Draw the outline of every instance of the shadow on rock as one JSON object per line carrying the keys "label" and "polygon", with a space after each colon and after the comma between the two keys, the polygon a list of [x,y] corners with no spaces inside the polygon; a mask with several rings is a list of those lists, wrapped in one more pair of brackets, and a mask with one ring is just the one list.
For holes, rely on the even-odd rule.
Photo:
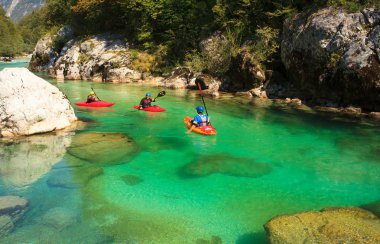
{"label": "shadow on rock", "polygon": [[94,132],[89,132],[87,133],[81,133],[73,137],[71,145],[68,149],[68,153],[73,156],[86,161],[90,163],[101,165],[108,165],[126,163],[134,157],[138,151],[138,147],[136,143],[126,135],[118,133]]}
{"label": "shadow on rock", "polygon": [[201,157],[184,166],[180,168],[179,173],[180,177],[185,178],[204,177],[216,173],[218,173],[238,177],[242,177],[257,178],[265,175],[271,172],[272,168],[270,165],[262,163],[258,163],[253,160],[255,159],[241,157],[237,157],[226,154],[219,154],[217,155],[213,155]]}

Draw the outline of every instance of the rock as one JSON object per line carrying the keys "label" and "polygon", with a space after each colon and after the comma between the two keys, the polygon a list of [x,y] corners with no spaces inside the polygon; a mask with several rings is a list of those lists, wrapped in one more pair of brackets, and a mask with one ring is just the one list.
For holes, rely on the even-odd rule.
{"label": "rock", "polygon": [[0,176],[5,185],[7,186],[23,188],[30,186],[33,182],[37,181],[40,177],[48,173],[55,164],[61,161],[66,152],[66,148],[71,144],[71,136],[63,134],[61,135],[43,134],[45,135],[36,135],[24,138],[8,141],[0,142]]}
{"label": "rock", "polygon": [[159,83],[158,86],[165,87],[173,89],[183,89],[187,88],[189,84],[191,79],[193,78],[193,74],[188,68],[184,67],[176,67],[172,72],[170,76]]}
{"label": "rock", "polygon": [[68,149],[68,153],[73,156],[86,161],[90,163],[101,165],[114,164],[125,163],[129,161],[138,151],[138,147],[134,141],[127,136],[123,134],[117,133],[87,132],[89,133],[80,133],[73,137],[71,145]]}
{"label": "rock", "polygon": [[184,178],[200,177],[204,177],[215,173],[219,173],[232,176],[241,177],[257,178],[270,173],[272,169],[270,165],[261,163],[258,163],[253,160],[248,158],[236,157],[225,154],[220,154],[216,155],[205,156],[195,160],[188,164],[182,167],[179,172],[180,176]]}
{"label": "rock", "polygon": [[65,208],[59,207],[54,208],[49,210],[42,216],[41,221],[44,225],[51,226],[57,229],[57,230],[61,230],[65,228],[69,227],[77,223],[78,219],[77,214],[72,210]]}
{"label": "rock", "polygon": [[141,177],[133,175],[126,175],[122,176],[123,181],[128,185],[133,186],[138,184],[144,181],[145,180],[141,178]]}
{"label": "rock", "polygon": [[380,120],[380,112],[370,112],[369,115],[369,117],[376,120]]}
{"label": "rock", "polygon": [[285,99],[285,103],[295,105],[300,106],[302,105],[302,101],[300,99],[296,98],[293,99],[287,98]]}
{"label": "rock", "polygon": [[267,98],[268,98],[267,94],[264,88],[262,87],[258,87],[260,88],[251,89],[250,92],[251,93],[253,97],[262,98],[266,99]]}
{"label": "rock", "polygon": [[361,108],[350,106],[345,108],[341,111],[344,112],[342,113],[349,114],[357,116],[360,116],[362,111]]}
{"label": "rock", "polygon": [[196,241],[196,244],[221,244],[223,243],[221,238],[218,236],[212,236],[211,240],[199,239]]}
{"label": "rock", "polygon": [[53,45],[53,39],[54,37],[49,34],[45,36],[37,42],[36,46],[29,64],[29,69],[34,72],[48,72],[50,73],[53,68],[55,60],[57,59],[58,55],[58,53],[54,50]]}
{"label": "rock", "polygon": [[372,23],[377,23],[380,10],[368,9],[362,12],[348,13],[343,9],[329,8],[300,13],[285,22],[281,47],[281,57],[291,81],[302,93],[304,99],[322,98],[345,105],[354,104],[366,109],[374,111],[380,111],[380,66],[379,62],[380,34],[380,26]]}
{"label": "rock", "polygon": [[13,223],[17,222],[24,214],[28,205],[28,201],[26,199],[16,196],[0,196],[0,216],[5,215],[11,217]]}
{"label": "rock", "polygon": [[5,236],[13,230],[14,226],[13,222],[10,216],[6,215],[0,215],[0,237],[1,237]]}
{"label": "rock", "polygon": [[68,127],[73,122],[77,120],[69,101],[63,93],[57,88],[46,81],[36,76],[25,68],[7,68],[0,72],[0,84],[2,88],[0,91],[0,132],[3,137],[7,137],[23,135],[30,135],[38,133],[48,132]]}
{"label": "rock", "polygon": [[196,89],[199,89],[198,84],[201,86],[202,92],[205,95],[213,96],[214,97],[218,97],[219,95],[219,90],[221,86],[222,82],[219,80],[218,80],[212,76],[207,74],[202,74],[198,76],[197,76],[195,81],[196,87]]}
{"label": "rock", "polygon": [[127,45],[123,37],[119,35],[103,34],[100,35],[92,36],[85,39],[71,40],[65,44],[60,53],[59,58],[55,61],[54,68],[55,75],[64,73],[64,79],[94,79],[95,81],[124,82],[129,82],[133,79],[141,79],[141,73],[128,69],[128,67],[131,63],[130,56]]}
{"label": "rock", "polygon": [[141,73],[130,69],[126,67],[122,67],[120,68],[110,69],[107,74],[106,79],[107,82],[111,82],[118,83],[116,82],[125,83],[129,83],[141,81],[142,77],[142,75]]}
{"label": "rock", "polygon": [[235,95],[236,96],[244,97],[251,98],[253,97],[252,93],[248,91],[246,92],[236,92]]}
{"label": "rock", "polygon": [[267,222],[264,227],[267,233],[269,243],[348,243],[380,243],[380,219],[368,211],[358,208],[347,208],[327,208],[320,211],[314,211],[299,213],[292,215],[287,215],[276,217]]}
{"label": "rock", "polygon": [[241,89],[248,90],[262,87],[266,78],[264,69],[261,67],[260,63],[253,58],[247,48],[244,46],[242,50],[232,62],[231,75],[234,79],[233,86],[237,89]]}

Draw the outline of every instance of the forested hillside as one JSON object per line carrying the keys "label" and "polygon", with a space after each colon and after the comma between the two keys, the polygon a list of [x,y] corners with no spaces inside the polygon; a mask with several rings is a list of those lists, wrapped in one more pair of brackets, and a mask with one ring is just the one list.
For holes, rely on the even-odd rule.
{"label": "forested hillside", "polygon": [[29,14],[36,9],[40,8],[43,4],[45,0],[0,0],[0,7],[3,7],[7,14],[12,20],[17,22],[23,18],[25,16]]}
{"label": "forested hillside", "polygon": [[4,56],[11,57],[15,55],[13,54],[20,52],[24,50],[24,44],[20,35],[16,27],[10,19],[10,18],[5,15],[5,11],[1,8],[0,9],[0,56]]}
{"label": "forested hillside", "polygon": [[24,19],[20,24],[25,42],[31,45],[45,32],[63,25],[68,24],[73,27],[77,35],[85,35],[113,31],[124,34],[127,40],[134,48],[143,49],[154,55],[159,55],[163,60],[162,65],[172,65],[185,62],[196,69],[207,69],[215,73],[227,71],[228,67],[218,70],[210,63],[206,54],[200,52],[199,43],[219,29],[227,39],[226,45],[220,48],[220,54],[227,60],[237,55],[244,43],[244,48],[254,59],[263,64],[267,63],[277,54],[280,41],[279,34],[281,33],[283,21],[287,17],[304,10],[326,6],[340,6],[355,11],[366,6],[380,6],[379,0],[315,0],[311,1],[305,0],[227,0],[113,0],[47,0],[45,6]]}

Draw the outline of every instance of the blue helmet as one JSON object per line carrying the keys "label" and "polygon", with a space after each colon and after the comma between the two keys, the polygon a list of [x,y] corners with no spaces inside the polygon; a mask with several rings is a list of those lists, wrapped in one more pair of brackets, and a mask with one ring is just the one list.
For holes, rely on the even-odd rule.
{"label": "blue helmet", "polygon": [[203,112],[204,110],[205,109],[201,106],[197,106],[196,109],[197,112]]}
{"label": "blue helmet", "polygon": [[149,97],[152,95],[150,94],[152,93],[148,92],[147,91],[146,96],[150,96]]}

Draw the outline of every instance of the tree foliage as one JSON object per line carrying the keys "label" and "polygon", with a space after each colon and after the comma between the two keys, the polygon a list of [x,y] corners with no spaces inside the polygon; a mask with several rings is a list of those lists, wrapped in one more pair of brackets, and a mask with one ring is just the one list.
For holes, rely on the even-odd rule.
{"label": "tree foliage", "polygon": [[[115,31],[124,33],[130,45],[136,49],[140,49],[154,56],[158,49],[165,49],[165,61],[159,63],[166,65],[189,62],[189,57],[193,56],[198,63],[201,56],[199,45],[200,41],[210,36],[217,30],[222,31],[228,38],[230,48],[222,47],[231,53],[225,54],[226,58],[237,54],[241,45],[251,43],[250,51],[261,62],[268,60],[277,52],[279,44],[278,40],[285,18],[305,9],[328,6],[334,6],[346,8],[352,10],[370,6],[380,6],[379,0],[46,0],[45,6],[24,18],[18,26],[19,32],[22,36],[26,47],[30,50],[41,36],[52,29],[65,25],[70,25],[78,36]],[[7,23],[7,29],[11,28]]]}

